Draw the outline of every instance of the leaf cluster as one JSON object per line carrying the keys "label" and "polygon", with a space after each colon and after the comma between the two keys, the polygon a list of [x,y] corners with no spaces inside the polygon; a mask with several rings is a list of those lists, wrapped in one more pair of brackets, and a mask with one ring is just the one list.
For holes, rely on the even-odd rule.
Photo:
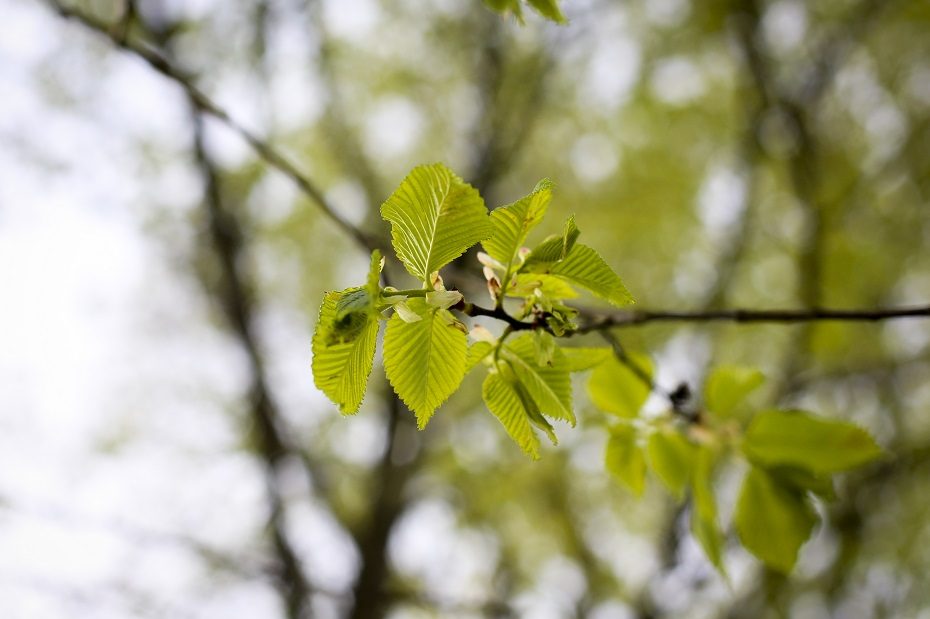
{"label": "leaf cluster", "polygon": [[[438,407],[458,389],[466,373],[480,366],[486,371],[481,392],[486,406],[517,445],[532,459],[540,458],[542,434],[556,446],[555,421],[576,425],[571,373],[591,370],[586,387],[592,404],[608,418],[605,468],[637,496],[643,493],[650,472],[677,501],[691,500],[691,530],[712,563],[724,574],[725,529],[721,525],[714,484],[716,472],[727,459],[739,458],[748,466],[732,522],[743,546],[775,570],[789,572],[819,519],[812,502],[833,498],[833,475],[874,460],[881,453],[869,434],[851,423],[820,418],[802,411],[767,410],[748,415],[747,399],[765,380],[753,369],[723,366],[710,373],[704,385],[704,406],[694,414],[684,414],[672,399],[670,409],[659,415],[644,415],[642,410],[653,389],[654,364],[647,355],[632,352],[616,357],[612,349],[564,347],[557,340],[575,332],[577,310],[566,303],[584,290],[618,307],[634,301],[618,276],[595,250],[579,242],[580,233],[573,216],[563,224],[561,233],[551,235],[531,248],[525,245],[531,232],[543,221],[552,198],[553,184],[545,178],[525,197],[489,212],[479,192],[442,164],[415,167],[380,209],[389,224],[395,255],[421,287],[401,290],[380,283],[384,260],[378,251],[373,252],[366,284],[325,294],[313,340],[313,374],[316,385],[347,415],[359,410],[373,364],[380,321],[387,321],[383,342],[384,369],[391,386],[416,417],[418,427],[423,430]],[[483,249],[478,255],[493,308],[479,308],[445,285],[440,271],[479,242]],[[478,314],[498,318],[507,325],[498,335],[479,325],[469,330],[463,319]]]}

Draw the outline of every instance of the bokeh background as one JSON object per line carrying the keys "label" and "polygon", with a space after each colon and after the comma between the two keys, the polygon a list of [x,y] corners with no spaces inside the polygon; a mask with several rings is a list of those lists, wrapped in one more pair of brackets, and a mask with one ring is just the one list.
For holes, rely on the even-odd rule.
{"label": "bokeh background", "polygon": [[[600,248],[644,308],[873,306],[927,302],[930,292],[930,4],[922,0],[566,0],[567,26],[557,26],[528,11],[525,26],[501,17],[476,0],[97,0],[66,3],[91,21],[60,15],[55,4],[38,0],[0,0],[0,614],[3,618],[586,617],[593,619],[665,617],[930,618],[930,502],[930,324],[919,319],[871,324],[642,326],[619,333],[626,346],[652,354],[663,386],[685,381],[697,391],[708,368],[721,361],[760,367],[770,377],[757,405],[797,405],[868,426],[893,457],[844,478],[836,504],[819,506],[825,518],[790,579],[767,572],[734,542],[727,551],[729,584],[710,567],[687,531],[687,506],[677,506],[655,484],[637,501],[603,471],[604,422],[575,385],[581,422],[536,464],[526,459],[480,402],[479,379],[472,376],[420,434],[390,395],[377,362],[361,413],[346,419],[312,386],[309,343],[322,292],[362,281],[368,255],[306,194],[191,94],[122,45],[166,59],[213,101],[312,180],[338,216],[374,237],[385,237],[377,207],[414,164],[442,160],[479,188],[490,207],[511,202],[547,176],[557,185],[548,231],[573,212],[588,244]],[[738,470],[717,480],[724,513],[731,511]]]}

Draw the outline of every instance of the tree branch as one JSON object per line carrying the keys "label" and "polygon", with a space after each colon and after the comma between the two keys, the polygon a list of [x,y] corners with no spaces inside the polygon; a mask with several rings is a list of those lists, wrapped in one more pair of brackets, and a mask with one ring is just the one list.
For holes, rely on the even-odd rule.
{"label": "tree branch", "polygon": [[222,107],[205,94],[194,82],[192,77],[174,64],[157,49],[123,36],[118,28],[107,22],[75,8],[66,6],[57,0],[46,0],[51,8],[62,17],[76,22],[88,29],[104,36],[115,46],[140,58],[156,71],[182,88],[189,99],[193,101],[198,109],[221,122],[245,140],[260,158],[287,177],[320,208],[324,215],[334,223],[361,248],[367,251],[376,248],[384,248],[380,240],[370,236],[339,216],[335,207],[328,202],[318,185],[298,169],[295,163],[264,139],[237,121]]}
{"label": "tree branch", "polygon": [[660,322],[699,323],[710,322],[759,323],[807,323],[821,321],[870,322],[907,318],[930,318],[930,305],[912,306],[913,307],[839,309],[825,308],[803,309],[728,309],[700,311],[650,310],[627,310],[593,318],[589,323],[581,326],[575,333],[585,333],[613,328],[628,327]]}

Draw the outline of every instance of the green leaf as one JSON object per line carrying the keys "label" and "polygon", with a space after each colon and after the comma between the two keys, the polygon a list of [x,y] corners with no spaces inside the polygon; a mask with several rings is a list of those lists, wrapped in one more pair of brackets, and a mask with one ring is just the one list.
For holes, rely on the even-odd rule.
{"label": "green leaf", "polygon": [[506,291],[506,295],[525,298],[535,296],[537,288],[545,296],[550,299],[569,299],[578,297],[578,294],[566,280],[553,275],[537,273],[521,273],[512,276],[510,284]]}
{"label": "green leaf", "polygon": [[595,250],[583,244],[576,243],[565,259],[557,263],[551,268],[550,273],[561,277],[588,290],[615,305],[622,306],[632,303],[633,299],[619,278]]}
{"label": "green leaf", "polygon": [[466,372],[471,370],[493,351],[494,346],[491,342],[483,341],[477,341],[469,346],[466,361]]}
{"label": "green leaf", "polygon": [[516,382],[510,377],[503,377],[499,371],[495,369],[488,374],[484,381],[482,389],[482,396],[489,410],[497,417],[513,440],[519,445],[524,452],[534,459],[538,459],[540,446],[539,440],[532,427],[530,420],[520,396],[515,387]]}
{"label": "green leaf", "polygon": [[729,416],[749,394],[764,383],[764,375],[757,369],[735,366],[718,366],[710,374],[705,382],[704,393],[705,405],[708,410],[719,416]]}
{"label": "green leaf", "polygon": [[551,334],[543,330],[534,330],[534,341],[536,356],[536,363],[540,366],[552,366],[553,360],[557,347],[555,340]]}
{"label": "green leaf", "polygon": [[[556,0],[527,0],[528,3],[539,13],[544,17],[559,24],[565,24],[566,20],[560,9]],[[484,0],[485,4],[490,8],[499,13],[512,12],[519,21],[523,24],[523,15],[520,0]]]}
{"label": "green leaf", "polygon": [[430,275],[459,256],[474,244],[487,238],[492,231],[484,202],[476,190],[443,165],[439,163],[415,167],[381,207],[381,216],[392,224],[392,240],[395,251],[410,273],[421,281],[429,283]]}
{"label": "green leaf", "polygon": [[337,307],[344,298],[365,291],[359,287],[339,292],[329,292],[325,294],[312,342],[312,370],[315,385],[332,401],[337,404],[343,414],[351,414],[357,411],[363,399],[374,356],[379,322],[377,314],[369,306],[337,316]]}
{"label": "green leaf", "polygon": [[635,429],[631,425],[619,424],[611,428],[605,451],[605,463],[607,470],[636,496],[641,496],[645,487],[646,461],[641,448],[637,445]]}
{"label": "green leaf", "polygon": [[852,423],[836,420],[820,418],[801,411],[773,411],[761,412],[754,417],[747,430],[742,445],[743,451],[750,460],[764,467],[781,466],[793,466],[802,468],[817,474],[828,474],[843,471],[866,463],[879,457],[882,452],[867,431]]}
{"label": "green leaf", "polygon": [[[597,408],[627,418],[636,417],[651,392],[649,386],[627,366],[612,356],[595,368],[588,382],[588,391],[592,401]],[[648,356],[637,353],[628,353],[629,359],[651,377],[653,373],[652,361]]]}
{"label": "green leaf", "polygon": [[723,547],[724,541],[723,534],[718,523],[717,508],[712,485],[713,471],[717,454],[710,446],[700,445],[696,452],[694,469],[691,483],[693,500],[691,519],[691,526],[692,532],[704,551],[708,559],[725,578],[726,572],[723,562]]}
{"label": "green leaf", "polygon": [[677,499],[681,500],[684,496],[684,492],[690,481],[695,464],[697,449],[682,433],[671,428],[660,428],[649,437],[646,449],[648,459],[652,469],[662,482]]}
{"label": "green leaf", "polygon": [[382,265],[382,259],[380,251],[376,249],[371,254],[370,267],[365,286],[349,289],[338,300],[336,304],[336,321],[342,320],[348,315],[354,312],[365,311],[376,311],[375,305],[380,297],[380,289],[379,282]]}
{"label": "green leaf", "polygon": [[555,263],[565,259],[574,246],[580,233],[575,223],[574,215],[566,221],[563,234],[550,236],[531,251],[521,269],[528,272],[547,269]]}
{"label": "green leaf", "polygon": [[556,0],[528,0],[529,4],[538,12],[545,17],[557,23],[562,24],[566,23],[567,21],[561,11]]}
{"label": "green leaf", "polygon": [[378,299],[380,295],[380,275],[384,264],[384,260],[379,249],[374,249],[371,254],[369,271],[366,282],[366,289],[371,299]]}
{"label": "green leaf", "polygon": [[531,194],[511,204],[494,209],[491,213],[490,218],[492,233],[482,244],[487,254],[503,265],[506,271],[501,282],[503,287],[507,287],[511,275],[515,270],[515,264],[518,260],[518,255],[528,234],[545,216],[552,194],[552,183],[547,179],[542,179]]}
{"label": "green leaf", "polygon": [[790,572],[795,564],[799,549],[809,537],[818,518],[802,491],[780,482],[765,471],[753,466],[744,479],[736,507],[735,525],[743,545],[751,552],[770,567],[784,573]]}
{"label": "green leaf", "polygon": [[447,399],[458,387],[465,373],[467,352],[467,337],[449,312],[429,305],[421,298],[412,298],[407,301],[408,308],[423,318],[415,322],[405,322],[398,314],[394,314],[388,322],[384,340],[384,363],[387,376],[396,393],[416,415],[418,427],[423,429],[437,407]]}
{"label": "green leaf", "polygon": [[560,349],[554,349],[550,366],[541,366],[537,362],[533,333],[525,332],[510,340],[504,345],[501,354],[511,365],[520,381],[525,387],[543,414],[553,418],[568,421],[573,427],[576,422],[572,407],[572,392],[567,360]]}
{"label": "green leaf", "polygon": [[569,372],[579,372],[588,370],[594,368],[608,359],[612,358],[612,351],[607,348],[566,348],[562,347],[562,352],[567,361]]}
{"label": "green leaf", "polygon": [[827,475],[816,475],[807,470],[795,467],[775,467],[766,469],[768,473],[780,482],[804,492],[811,492],[824,500],[831,501],[836,499],[836,494],[832,477]]}

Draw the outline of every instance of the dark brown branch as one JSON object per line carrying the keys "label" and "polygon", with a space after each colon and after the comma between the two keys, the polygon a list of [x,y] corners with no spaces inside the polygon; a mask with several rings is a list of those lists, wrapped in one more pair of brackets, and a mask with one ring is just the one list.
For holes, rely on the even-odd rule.
{"label": "dark brown branch", "polygon": [[190,100],[194,102],[199,110],[224,124],[246,141],[261,159],[287,177],[320,208],[324,215],[334,223],[363,249],[368,250],[383,246],[380,241],[369,236],[339,216],[334,206],[327,201],[321,189],[286,156],[260,136],[237,121],[222,107],[206,95],[194,82],[192,77],[176,66],[157,49],[123,36],[113,25],[75,8],[65,6],[57,0],[47,0],[52,9],[65,18],[78,22],[86,28],[105,36],[115,46],[140,58],[156,71],[182,88]]}
{"label": "dark brown branch", "polygon": [[543,323],[534,321],[530,322],[522,321],[512,316],[501,308],[490,309],[463,301],[450,308],[471,317],[479,317],[477,316],[489,317],[506,323],[514,331],[530,330],[541,329],[548,330],[548,326]]}
{"label": "dark brown branch", "polygon": [[634,326],[657,322],[702,323],[708,322],[759,323],[805,323],[821,321],[870,322],[907,318],[930,318],[930,305],[909,307],[864,309],[837,309],[827,308],[805,309],[730,309],[698,311],[650,310],[628,310],[593,318],[589,323],[581,326],[576,332],[585,333],[607,329]]}

